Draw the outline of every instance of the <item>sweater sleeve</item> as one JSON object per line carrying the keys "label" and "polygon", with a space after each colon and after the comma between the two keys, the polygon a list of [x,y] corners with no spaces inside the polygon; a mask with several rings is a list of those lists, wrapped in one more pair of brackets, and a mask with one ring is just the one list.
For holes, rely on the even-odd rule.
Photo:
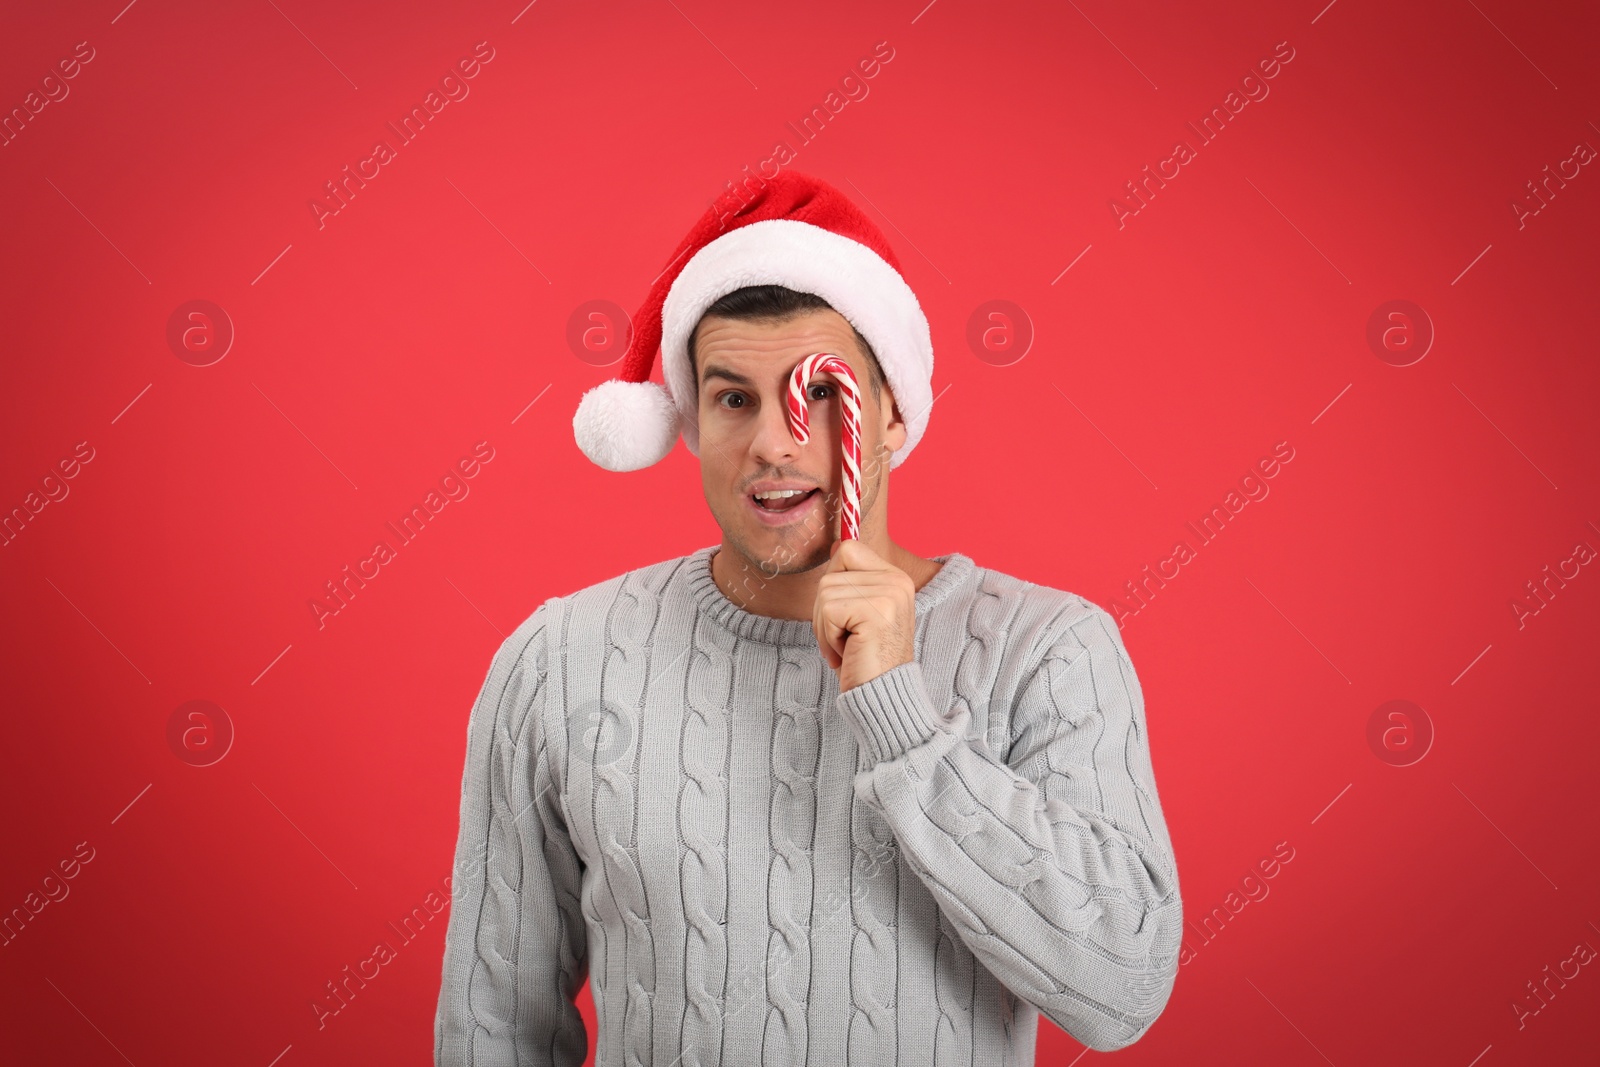
{"label": "sweater sleeve", "polygon": [[972,712],[963,702],[950,710],[933,705],[918,661],[902,664],[838,696],[837,704],[871,758],[855,779],[856,795],[885,817],[911,870],[917,874],[973,953],[1001,982],[1073,1037],[1096,1051],[1119,1050],[1140,1038],[1163,1011],[1176,980],[1182,916],[1175,857],[1157,796],[1145,728],[1142,690],[1114,622],[1106,611],[1085,601],[1086,608],[1044,642],[1044,651],[1018,690],[1011,712],[1011,748],[1004,762],[980,739],[968,741]]}
{"label": "sweater sleeve", "polygon": [[498,649],[470,717],[442,980],[435,1021],[435,1067],[474,1067],[515,1063],[551,1067],[582,1067],[588,1051],[588,1035],[574,999],[588,977],[586,932],[580,908],[581,863],[566,830],[548,737],[546,707],[547,609],[543,606]]}

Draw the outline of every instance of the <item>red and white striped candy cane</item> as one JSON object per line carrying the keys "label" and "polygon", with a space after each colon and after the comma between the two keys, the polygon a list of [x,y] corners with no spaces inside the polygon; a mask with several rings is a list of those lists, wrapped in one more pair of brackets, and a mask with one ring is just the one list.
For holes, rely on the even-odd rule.
{"label": "red and white striped candy cane", "polygon": [[787,395],[787,413],[792,435],[803,446],[809,439],[807,386],[815,373],[831,374],[839,382],[843,416],[842,440],[843,462],[843,507],[840,539],[859,539],[860,481],[860,395],[855,375],[845,360],[831,353],[815,353],[802,360],[791,373]]}

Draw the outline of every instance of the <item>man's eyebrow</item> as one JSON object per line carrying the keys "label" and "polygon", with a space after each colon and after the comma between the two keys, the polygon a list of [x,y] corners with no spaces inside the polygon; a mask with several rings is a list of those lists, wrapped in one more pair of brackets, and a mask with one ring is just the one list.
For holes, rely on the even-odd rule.
{"label": "man's eyebrow", "polygon": [[708,366],[705,370],[702,381],[707,383],[712,377],[722,378],[737,384],[752,388],[757,385],[752,379],[720,366]]}

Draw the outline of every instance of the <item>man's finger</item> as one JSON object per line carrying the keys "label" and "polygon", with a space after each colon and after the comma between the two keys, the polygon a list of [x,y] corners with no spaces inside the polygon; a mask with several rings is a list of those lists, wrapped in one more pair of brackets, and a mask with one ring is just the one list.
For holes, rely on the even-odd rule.
{"label": "man's finger", "polygon": [[822,624],[824,643],[831,651],[833,656],[842,664],[845,640],[848,633],[847,629],[833,622],[824,616]]}
{"label": "man's finger", "polygon": [[834,662],[835,656],[830,642],[827,635],[827,626],[823,611],[824,605],[824,599],[820,591],[813,608],[813,629],[825,661],[831,668],[836,666]]}
{"label": "man's finger", "polygon": [[838,552],[834,557],[839,569],[860,570],[878,570],[892,566],[858,538],[847,541],[842,540],[834,542]]}

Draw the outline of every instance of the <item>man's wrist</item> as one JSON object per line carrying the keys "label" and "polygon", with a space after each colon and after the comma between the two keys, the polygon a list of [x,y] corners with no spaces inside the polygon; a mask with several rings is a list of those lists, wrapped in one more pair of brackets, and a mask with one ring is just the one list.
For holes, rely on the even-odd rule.
{"label": "man's wrist", "polygon": [[925,742],[941,729],[947,720],[935,710],[927,690],[920,663],[913,660],[897,666],[839,695],[834,702],[855,735],[859,745],[876,764],[894,759]]}

